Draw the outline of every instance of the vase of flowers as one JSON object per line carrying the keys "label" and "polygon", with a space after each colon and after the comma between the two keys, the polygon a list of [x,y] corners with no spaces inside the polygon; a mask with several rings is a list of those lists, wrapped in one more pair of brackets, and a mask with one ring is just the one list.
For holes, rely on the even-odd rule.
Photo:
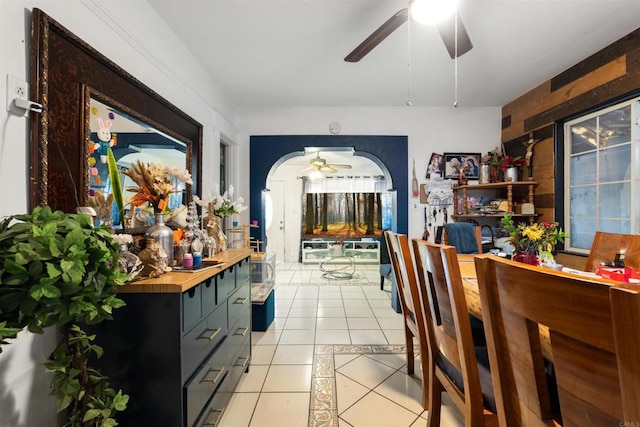
{"label": "vase of flowers", "polygon": [[130,169],[124,172],[136,185],[125,190],[136,193],[129,200],[135,208],[145,204],[152,206],[155,214],[155,225],[149,228],[145,234],[154,237],[155,241],[165,252],[169,266],[173,263],[173,230],[165,224],[164,215],[169,209],[169,199],[172,194],[177,192],[178,183],[192,184],[192,179],[189,171],[178,169],[174,166],[162,165],[154,163],[146,164],[137,161],[131,165]]}
{"label": "vase of flowers", "polygon": [[558,222],[551,223],[547,222],[528,224],[521,223],[516,225],[509,214],[505,214],[501,221],[502,226],[509,234],[511,244],[514,248],[513,260],[534,265],[538,265],[538,259],[543,252],[546,258],[552,258],[551,251],[558,242],[562,243],[568,234],[558,227]]}
{"label": "vase of flowers", "polygon": [[496,147],[481,158],[481,164],[488,165],[489,173],[489,183],[501,182],[503,179],[503,174],[500,165],[504,162],[505,156],[500,147]]}
{"label": "vase of flowers", "polygon": [[519,178],[519,171],[521,167],[525,164],[525,159],[520,156],[514,158],[513,156],[505,156],[502,162],[499,167],[503,173],[505,182],[517,182]]}
{"label": "vase of flowers", "polygon": [[203,219],[203,228],[207,230],[208,235],[213,238],[215,242],[216,250],[221,251],[226,250],[227,239],[222,227],[221,220],[235,214],[237,214],[247,209],[244,203],[243,198],[239,197],[233,202],[232,199],[235,187],[231,186],[221,195],[217,184],[213,187],[213,191],[208,193],[208,197],[204,200],[194,195],[194,201],[199,205],[207,210],[207,214]]}

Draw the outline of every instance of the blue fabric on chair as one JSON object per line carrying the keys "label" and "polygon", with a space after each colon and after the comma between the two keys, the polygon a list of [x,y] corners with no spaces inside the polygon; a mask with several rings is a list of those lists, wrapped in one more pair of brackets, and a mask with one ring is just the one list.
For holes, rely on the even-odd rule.
{"label": "blue fabric on chair", "polygon": [[444,225],[448,244],[456,248],[457,253],[462,254],[467,254],[478,253],[480,252],[476,238],[474,224],[465,222],[456,222],[454,223],[448,223]]}

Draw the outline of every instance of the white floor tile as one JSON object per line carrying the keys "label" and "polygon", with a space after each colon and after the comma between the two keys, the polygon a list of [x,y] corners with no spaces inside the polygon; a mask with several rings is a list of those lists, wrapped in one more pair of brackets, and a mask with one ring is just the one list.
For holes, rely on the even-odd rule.
{"label": "white floor tile", "polygon": [[372,307],[372,310],[376,317],[394,317],[401,316],[401,314],[394,311],[389,304],[389,306],[387,307]]}
{"label": "white floor tile", "polygon": [[252,416],[260,394],[258,393],[234,393],[221,419],[219,424],[221,427],[226,426],[248,426]]}
{"label": "white floor tile", "polygon": [[341,307],[319,307],[317,311],[317,316],[318,318],[323,317],[345,317],[345,309]]}
{"label": "white floor tile", "polygon": [[350,317],[346,319],[350,330],[367,329],[379,328],[379,324],[374,317]]}
{"label": "white floor tile", "polygon": [[377,322],[383,330],[390,330],[397,329],[404,330],[404,321],[402,316],[398,315],[393,317],[378,317]]}
{"label": "white floor tile", "polygon": [[388,344],[385,336],[381,330],[377,329],[378,330],[350,330],[351,341],[353,345],[364,344],[379,344],[384,345]]}
{"label": "white floor tile", "polygon": [[350,334],[348,330],[321,330],[317,329],[315,340],[316,344],[351,344]]}
{"label": "white floor tile", "polygon": [[340,414],[348,409],[356,402],[366,395],[371,390],[343,375],[336,373],[336,389],[338,414]]}
{"label": "white floor tile", "polygon": [[315,307],[307,307],[303,308],[291,308],[289,311],[289,317],[310,317],[314,318],[318,315],[317,314],[318,309]]}
{"label": "white floor tile", "polygon": [[251,392],[261,392],[265,381],[266,376],[269,370],[269,365],[253,365],[253,363],[250,367],[248,372],[242,375],[235,392],[242,392],[240,393]]}
{"label": "white floor tile", "polygon": [[420,415],[424,410],[422,406],[422,385],[419,379],[409,376],[401,372],[397,372],[374,389],[374,391],[418,415]]}
{"label": "white floor tile", "polygon": [[318,302],[318,308],[344,308],[344,304],[342,299],[340,298],[326,299],[322,297],[321,296]]}
{"label": "white floor tile", "polygon": [[334,366],[336,370],[342,366],[350,362],[361,355],[357,354],[347,354],[345,355],[335,355],[334,358]]}
{"label": "white floor tile", "polygon": [[311,365],[313,362],[313,355],[314,345],[279,345],[276,350],[273,359],[272,365]]}
{"label": "white floor tile", "polygon": [[269,368],[263,388],[263,393],[280,392],[305,392],[309,393],[311,388],[311,379],[312,365],[273,365]]}
{"label": "white floor tile", "polygon": [[339,416],[354,427],[379,427],[402,426],[410,426],[418,417],[417,415],[397,404],[375,393],[369,393]]}
{"label": "white floor tile", "polygon": [[276,345],[253,345],[251,353],[251,365],[269,365],[272,361],[276,349]]}
{"label": "white floor tile", "polygon": [[348,329],[346,318],[342,317],[318,317],[316,325],[317,330],[343,329],[345,330]]}
{"label": "white floor tile", "polygon": [[290,330],[283,330],[278,344],[283,344],[287,345],[294,344],[314,344],[314,330]]}
{"label": "white floor tile", "polygon": [[316,319],[313,317],[293,317],[289,316],[285,324],[284,330],[297,329],[307,329],[311,330],[316,328]]}
{"label": "white floor tile", "polygon": [[346,298],[342,301],[344,301],[344,307],[347,308],[364,308],[369,309],[370,307],[368,301],[365,299],[346,299]]}
{"label": "white floor tile", "polygon": [[369,308],[361,308],[345,307],[345,312],[347,317],[369,317],[373,319],[374,315],[373,311]]}
{"label": "white floor tile", "polygon": [[[395,353],[393,354],[367,354],[366,357],[370,358],[386,365],[392,368],[396,369],[400,369],[405,367],[407,359],[406,353]],[[416,364],[420,363],[418,358],[416,363]],[[404,372],[406,373],[406,369]]]}
{"label": "white floor tile", "polygon": [[273,425],[293,427],[308,427],[309,403],[310,397],[309,393],[263,393],[258,400],[252,420],[249,427],[275,427]]}
{"label": "white floor tile", "polygon": [[395,330],[384,330],[383,332],[387,340],[390,345],[405,345],[405,336],[404,329],[397,329]]}
{"label": "white floor tile", "polygon": [[252,345],[273,345],[277,344],[283,331],[281,330],[270,329],[264,332],[252,332]]}
{"label": "white floor tile", "polygon": [[393,374],[396,370],[379,362],[373,360],[365,356],[360,356],[336,370],[338,372],[371,389],[376,387]]}

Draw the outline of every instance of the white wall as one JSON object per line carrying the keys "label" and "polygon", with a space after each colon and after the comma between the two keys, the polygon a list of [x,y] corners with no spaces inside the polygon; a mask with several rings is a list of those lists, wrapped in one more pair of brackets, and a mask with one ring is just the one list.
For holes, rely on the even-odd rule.
{"label": "white wall", "polygon": [[[425,183],[426,167],[432,152],[473,152],[486,153],[500,144],[501,132],[501,107],[452,108],[444,107],[348,107],[344,108],[313,108],[239,109],[237,116],[237,125],[240,130],[239,141],[247,144],[251,135],[318,135],[329,134],[328,128],[330,123],[337,122],[341,124],[341,135],[408,135],[408,164],[410,180],[413,161],[415,159],[416,173],[419,183]],[[424,205],[420,205],[417,200],[410,197],[411,206],[409,210],[409,237],[420,237],[424,228]],[[299,204],[299,200],[291,200],[291,204]],[[410,181],[407,187],[411,189]]]}
{"label": "white wall", "polygon": [[[7,73],[29,82],[29,66],[31,19],[31,8],[38,7],[96,49],[203,125],[203,187],[208,190],[218,179],[220,131],[233,141],[237,141],[237,131],[233,124],[235,114],[231,103],[222,90],[214,85],[187,48],[180,43],[146,1],[46,0],[38,1],[0,0],[0,99],[5,102]],[[50,379],[41,366],[57,342],[56,331],[49,331],[43,336],[22,331],[13,343],[4,347],[0,356],[0,427],[56,426],[55,403],[48,393]],[[28,205],[28,119],[8,114],[3,104],[0,110],[0,216],[26,212]],[[245,189],[238,188],[238,194],[248,199],[248,178]],[[238,144],[237,151],[249,149]]]}

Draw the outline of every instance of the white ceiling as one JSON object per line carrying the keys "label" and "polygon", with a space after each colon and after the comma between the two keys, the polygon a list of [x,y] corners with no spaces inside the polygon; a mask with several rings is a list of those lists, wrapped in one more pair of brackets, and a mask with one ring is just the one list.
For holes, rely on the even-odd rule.
{"label": "white ceiling", "polygon": [[[343,58],[388,18],[409,3],[404,0],[147,0],[202,64],[216,84],[222,87],[237,107],[348,106],[402,106],[410,96],[413,106],[452,106],[454,101],[454,61],[449,57],[435,28],[411,24],[411,55],[409,68],[408,25],[403,25],[358,63],[344,63]],[[640,26],[640,0],[461,0],[459,13],[474,45],[473,49],[458,60],[459,106],[502,106],[634,30]]]}

